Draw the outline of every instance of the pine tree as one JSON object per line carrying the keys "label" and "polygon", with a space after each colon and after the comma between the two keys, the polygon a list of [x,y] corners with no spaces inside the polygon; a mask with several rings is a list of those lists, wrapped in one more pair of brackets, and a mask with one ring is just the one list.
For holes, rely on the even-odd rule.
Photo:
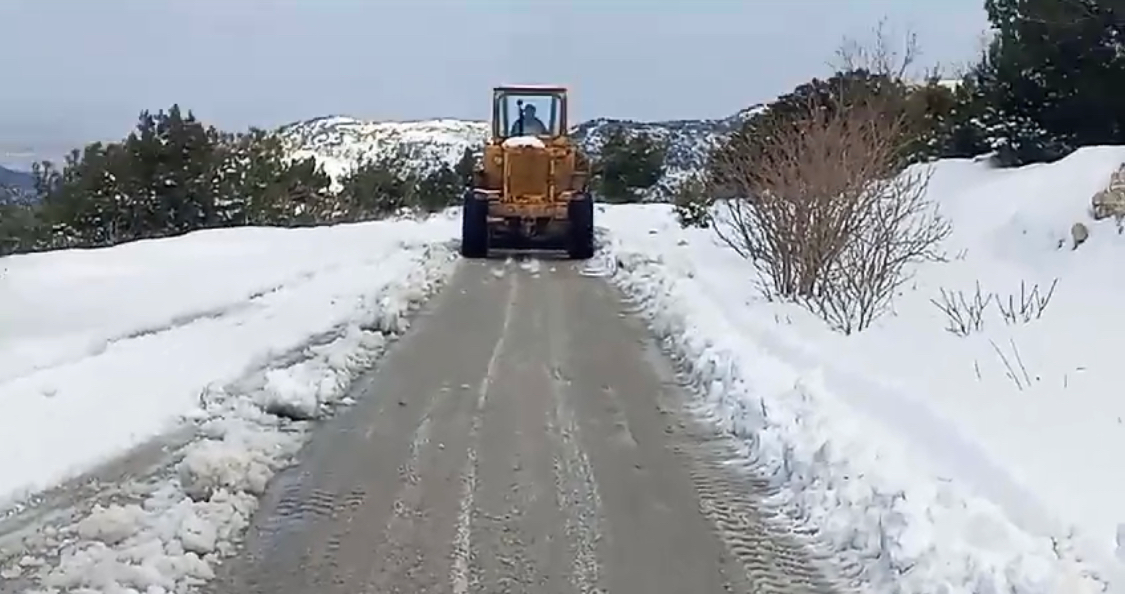
{"label": "pine tree", "polygon": [[639,199],[638,192],[651,187],[663,177],[666,146],[644,133],[628,135],[622,126],[614,126],[609,129],[594,168],[594,183],[596,191],[607,201],[617,203],[634,202]]}
{"label": "pine tree", "polygon": [[411,190],[412,180],[406,179],[404,162],[398,154],[363,162],[346,176],[342,181],[341,197],[345,202],[353,220],[363,220],[385,217],[408,205],[408,200],[414,194]]}
{"label": "pine tree", "polygon": [[472,184],[473,174],[479,163],[481,155],[476,154],[471,148],[465,148],[461,157],[454,169],[455,174],[462,184],[466,186]]}
{"label": "pine tree", "polygon": [[843,110],[863,105],[879,110],[888,118],[908,117],[914,124],[903,128],[901,159],[904,165],[925,156],[927,135],[932,134],[930,116],[926,113],[927,99],[919,96],[913,100],[921,105],[912,105],[911,92],[903,81],[884,74],[875,74],[863,69],[839,72],[827,79],[814,78],[775,100],[746,120],[711,153],[707,169],[708,182],[720,198],[741,194],[739,186],[750,168],[762,165],[776,135],[787,133],[794,126],[817,119],[827,119]]}
{"label": "pine tree", "polygon": [[[34,164],[35,189],[42,206],[35,211],[35,237],[20,241],[20,250],[42,247],[88,247],[109,245],[142,238],[161,237],[212,227],[238,225],[303,225],[337,221],[348,215],[328,192],[331,180],[313,158],[291,161],[278,135],[255,129],[239,134],[224,133],[199,121],[192,113],[174,105],[166,112],[141,112],[134,130],[119,143],[93,143],[66,156],[60,168],[46,162]],[[3,239],[7,250],[14,241]]]}
{"label": "pine tree", "polygon": [[458,202],[464,185],[464,181],[460,173],[452,169],[447,165],[443,164],[436,169],[423,176],[417,181],[415,190],[416,200],[416,206],[426,212],[438,212]]}
{"label": "pine tree", "polygon": [[33,205],[18,203],[0,203],[0,256],[35,249],[41,240],[42,227],[38,209]]}
{"label": "pine tree", "polygon": [[979,125],[992,139],[1001,164],[1011,165],[1059,159],[1078,146],[1125,142],[1125,107],[1120,100],[1125,90],[1125,6],[1115,0],[986,0],[985,6],[996,34],[985,57],[969,76],[977,89],[977,103],[989,106],[981,112]]}

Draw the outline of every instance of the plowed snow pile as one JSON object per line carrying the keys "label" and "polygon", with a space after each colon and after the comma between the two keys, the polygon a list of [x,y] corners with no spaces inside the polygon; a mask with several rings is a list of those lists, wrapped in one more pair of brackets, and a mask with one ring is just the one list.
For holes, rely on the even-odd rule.
{"label": "plowed snow pile", "polygon": [[380,355],[388,341],[407,327],[406,317],[444,281],[456,261],[450,242],[459,228],[455,219],[438,217],[428,222],[398,221],[293,230],[257,228],[202,231],[177,238],[136,242],[112,248],[0,258],[0,404],[0,498],[16,506],[24,493],[57,484],[175,427],[193,426],[199,435],[184,448],[175,469],[149,483],[123,485],[125,503],[100,506],[64,528],[42,527],[22,539],[17,552],[0,548],[0,591],[11,591],[4,583],[35,583],[47,591],[180,592],[210,577],[214,562],[233,550],[233,542],[245,526],[269,477],[302,445],[307,423],[340,400],[351,378]]}
{"label": "plowed snow pile", "polygon": [[[778,504],[794,522],[818,527],[822,543],[844,561],[866,568],[856,579],[877,593],[1068,594],[1121,590],[1125,537],[1125,400],[1122,396],[1121,353],[1125,352],[1125,241],[1112,219],[1094,223],[1089,214],[1091,198],[1125,159],[1125,147],[1097,147],[1083,150],[1058,163],[1001,171],[967,160],[938,162],[929,191],[956,227],[945,247],[951,261],[921,265],[894,303],[894,311],[865,332],[847,337],[831,333],[820,321],[795,305],[765,302],[757,295],[753,268],[705,230],[680,230],[668,206],[609,206],[599,219],[610,235],[605,252],[614,280],[640,304],[667,348],[677,356],[716,420],[744,438],[760,472],[781,486]],[[979,282],[984,309],[980,327],[961,337],[946,329],[950,320],[933,301],[942,302],[942,289],[974,299]],[[1091,237],[1074,251],[1070,246],[1071,225],[1087,224]]]}

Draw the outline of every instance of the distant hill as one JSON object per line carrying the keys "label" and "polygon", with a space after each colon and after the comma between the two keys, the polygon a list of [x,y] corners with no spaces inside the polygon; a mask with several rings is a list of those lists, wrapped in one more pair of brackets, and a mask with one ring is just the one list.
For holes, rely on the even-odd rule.
{"label": "distant hill", "polygon": [[[314,157],[336,183],[363,160],[396,153],[405,155],[414,167],[424,170],[445,164],[453,167],[467,149],[479,149],[489,134],[489,122],[451,119],[398,122],[362,120],[346,116],[327,116],[282,126],[278,131],[291,156],[297,158]],[[600,118],[578,124],[570,130],[578,143],[592,156],[597,155],[609,130],[614,127],[623,127],[627,134],[644,133],[667,142],[666,170],[663,179],[646,193],[645,199],[657,201],[667,199],[669,191],[682,176],[702,168],[709,152],[719,140],[753,112],[744,110],[727,118],[650,122],[641,122]]]}
{"label": "distant hill", "polygon": [[34,177],[30,172],[15,170],[0,166],[0,186],[32,190],[34,189]]}
{"label": "distant hill", "polygon": [[25,202],[34,198],[34,176],[28,172],[10,169],[0,166],[0,203],[9,202]]}

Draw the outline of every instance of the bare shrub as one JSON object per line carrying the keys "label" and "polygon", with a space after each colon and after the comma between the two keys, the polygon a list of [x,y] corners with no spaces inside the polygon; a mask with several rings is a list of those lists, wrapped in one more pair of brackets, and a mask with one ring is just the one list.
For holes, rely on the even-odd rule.
{"label": "bare shrub", "polygon": [[940,300],[929,300],[948,317],[946,330],[958,336],[964,337],[972,332],[982,330],[984,320],[983,315],[995,298],[995,294],[982,292],[981,284],[977,281],[974,294],[968,298],[963,291],[949,291],[945,289],[940,289]]}
{"label": "bare shrub", "polygon": [[844,333],[862,330],[886,310],[899,287],[909,279],[908,266],[918,261],[939,258],[936,248],[952,229],[925,195],[931,171],[922,167],[905,168],[905,149],[910,140],[909,119],[892,93],[845,97],[843,92],[832,97],[813,95],[803,110],[771,123],[760,138],[731,140],[746,144],[730,146],[716,166],[742,197],[718,202],[713,224],[719,237],[740,255],[757,263],[767,296],[795,299]]}
{"label": "bare shrub", "polygon": [[1031,377],[1023,361],[1017,346],[1014,340],[1010,339],[1009,344],[1011,348],[1011,357],[1005,354],[1001,348],[992,340],[989,341],[1005,368],[1005,375],[1021,392],[1031,386],[1032,381]]}
{"label": "bare shrub", "polygon": [[835,53],[836,59],[830,64],[835,70],[844,71],[866,70],[874,74],[887,76],[896,79],[904,78],[921,55],[921,50],[916,31],[909,29],[904,33],[901,49],[896,49],[895,44],[890,41],[885,18],[879,20],[871,32],[871,37],[866,41],[846,36]]}
{"label": "bare shrub", "polygon": [[967,297],[963,292],[940,289],[940,299],[930,299],[932,303],[947,316],[946,330],[958,336],[966,336],[973,331],[980,331],[983,327],[983,314],[993,302],[1006,324],[1027,323],[1041,317],[1051,300],[1059,279],[1055,279],[1046,292],[1041,291],[1039,285],[1035,284],[1029,289],[1026,282],[1021,281],[1019,294],[1010,294],[1005,302],[996,292],[984,292],[978,280],[974,295]]}
{"label": "bare shrub", "polygon": [[1039,285],[1035,284],[1029,290],[1025,282],[1021,281],[1018,297],[1014,294],[1009,294],[1006,301],[997,299],[998,307],[1003,318],[1007,324],[1026,323],[1040,318],[1053,297],[1058,281],[1056,277],[1045,293],[1041,291]]}

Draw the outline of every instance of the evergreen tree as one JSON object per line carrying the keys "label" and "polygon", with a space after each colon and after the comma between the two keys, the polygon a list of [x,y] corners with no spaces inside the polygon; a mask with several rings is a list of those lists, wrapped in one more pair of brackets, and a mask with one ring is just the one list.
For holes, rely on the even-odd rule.
{"label": "evergreen tree", "polygon": [[363,162],[346,176],[342,181],[341,198],[353,220],[363,220],[388,216],[408,205],[408,201],[412,195],[410,181],[401,173],[405,170],[404,163],[397,154]]}
{"label": "evergreen tree", "polygon": [[479,155],[469,148],[466,148],[454,169],[456,175],[463,185],[467,186],[472,183],[473,174],[480,162],[482,155]]}
{"label": "evergreen tree", "polygon": [[[254,129],[242,134],[227,134],[205,125],[175,105],[167,112],[141,112],[136,129],[120,143],[94,143],[67,156],[60,170],[48,162],[34,165],[35,189],[41,203],[36,216],[37,226],[33,247],[65,247],[110,245],[134,239],[172,235],[210,227],[253,224],[270,225],[297,225],[324,222],[339,214],[329,199],[329,178],[313,159],[290,161],[278,136]],[[25,240],[19,249],[31,249]]]}
{"label": "evergreen tree", "polygon": [[461,194],[465,184],[461,172],[452,169],[443,163],[441,166],[421,177],[417,182],[415,188],[415,205],[424,211],[430,213],[440,211],[459,202]]}
{"label": "evergreen tree", "polygon": [[965,80],[973,95],[965,100],[966,110],[975,112],[972,119],[961,122],[959,135],[981,137],[994,150],[1001,165],[1015,165],[1059,159],[1081,145],[1125,143],[1125,105],[1119,100],[1125,91],[1125,4],[1118,0],[986,0],[985,6],[996,33],[985,55]]}
{"label": "evergreen tree", "polygon": [[634,202],[639,199],[638,192],[651,187],[663,177],[666,146],[644,133],[628,135],[622,126],[613,126],[608,131],[599,156],[594,165],[594,188],[606,201],[615,203]]}
{"label": "evergreen tree", "polygon": [[42,229],[38,210],[35,206],[19,203],[6,203],[0,202],[0,256],[35,249],[39,242]]}
{"label": "evergreen tree", "polygon": [[912,125],[904,127],[901,160],[905,164],[924,157],[929,136],[933,135],[934,119],[926,111],[933,98],[915,94],[900,80],[884,74],[873,74],[863,69],[837,73],[828,79],[814,78],[775,100],[749,118],[714,150],[708,162],[707,173],[708,182],[719,198],[739,194],[739,179],[745,176],[748,168],[763,165],[772,138],[795,125],[817,118],[829,118],[840,110],[866,105],[879,110],[889,118],[909,117]]}

